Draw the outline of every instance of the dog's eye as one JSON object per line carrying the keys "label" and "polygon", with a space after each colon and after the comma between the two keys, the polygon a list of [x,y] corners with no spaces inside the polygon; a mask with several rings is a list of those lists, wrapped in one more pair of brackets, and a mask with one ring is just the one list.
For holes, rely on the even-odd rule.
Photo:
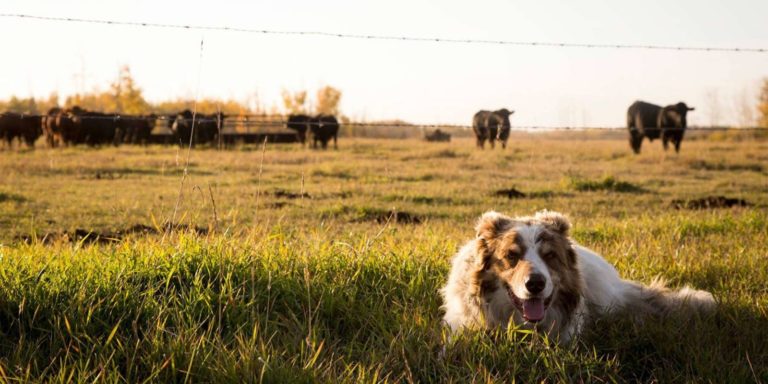
{"label": "dog's eye", "polygon": [[558,256],[557,255],[555,252],[551,251],[547,252],[542,256],[546,259],[554,259]]}
{"label": "dog's eye", "polygon": [[507,258],[514,261],[515,259],[516,261],[519,257],[519,253],[515,251],[511,251],[507,253]]}

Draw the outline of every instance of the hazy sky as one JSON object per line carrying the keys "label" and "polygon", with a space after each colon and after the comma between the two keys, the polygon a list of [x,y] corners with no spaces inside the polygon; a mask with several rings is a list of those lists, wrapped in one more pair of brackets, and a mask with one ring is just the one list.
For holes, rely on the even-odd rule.
{"label": "hazy sky", "polygon": [[[115,78],[121,65],[128,64],[149,100],[194,96],[199,82],[200,95],[278,104],[281,89],[313,91],[326,84],[343,90],[342,113],[367,120],[400,118],[411,122],[469,124],[475,110],[506,107],[516,110],[512,125],[624,126],[626,107],[637,98],[663,105],[683,101],[697,108],[689,116],[689,124],[739,123],[739,105],[753,104],[761,79],[768,76],[768,53],[727,53],[528,47],[358,40],[113,26],[0,18],[3,53],[0,63],[0,96],[43,96],[57,89],[62,97],[82,89],[104,88]],[[626,1],[587,0],[579,1],[314,1],[310,0],[268,1],[64,1],[4,0],[0,5],[0,13],[24,13],[38,15],[287,30],[307,30],[346,33],[505,40],[768,48],[768,0]],[[199,46],[205,41],[201,62]]]}

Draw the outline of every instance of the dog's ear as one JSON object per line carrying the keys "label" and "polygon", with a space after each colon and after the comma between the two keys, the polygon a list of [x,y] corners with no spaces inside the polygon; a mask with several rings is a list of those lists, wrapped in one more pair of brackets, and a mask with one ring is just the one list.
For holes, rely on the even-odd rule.
{"label": "dog's ear", "polygon": [[485,240],[487,242],[491,242],[499,236],[511,223],[512,219],[504,215],[494,211],[490,211],[483,214],[479,220],[475,228],[476,230],[476,238]]}
{"label": "dog's ear", "polygon": [[568,236],[569,230],[571,226],[570,222],[565,216],[560,213],[552,211],[544,210],[536,213],[534,219],[541,222],[545,227],[551,230],[564,236]]}
{"label": "dog's ear", "polygon": [[482,272],[490,267],[493,254],[501,234],[503,233],[512,222],[512,219],[495,211],[489,211],[482,215],[476,226],[476,258],[475,262]]}

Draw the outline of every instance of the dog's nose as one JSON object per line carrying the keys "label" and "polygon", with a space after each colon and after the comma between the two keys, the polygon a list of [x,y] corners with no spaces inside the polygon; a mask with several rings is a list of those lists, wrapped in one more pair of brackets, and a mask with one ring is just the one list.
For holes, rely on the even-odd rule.
{"label": "dog's nose", "polygon": [[532,294],[537,294],[544,290],[546,283],[546,281],[543,275],[536,273],[529,275],[528,279],[526,280],[525,285],[526,289]]}

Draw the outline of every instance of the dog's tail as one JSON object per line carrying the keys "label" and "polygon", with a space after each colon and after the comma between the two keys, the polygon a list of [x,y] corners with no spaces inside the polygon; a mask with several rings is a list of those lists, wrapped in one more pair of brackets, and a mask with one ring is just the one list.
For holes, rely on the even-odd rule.
{"label": "dog's tail", "polygon": [[674,290],[667,287],[665,281],[660,278],[656,278],[649,285],[645,286],[635,282],[629,282],[627,295],[629,308],[635,308],[647,314],[662,315],[662,316],[675,313],[685,314],[692,313],[704,314],[712,312],[716,308],[716,303],[713,296],[710,292],[699,290],[686,286],[678,290]]}

